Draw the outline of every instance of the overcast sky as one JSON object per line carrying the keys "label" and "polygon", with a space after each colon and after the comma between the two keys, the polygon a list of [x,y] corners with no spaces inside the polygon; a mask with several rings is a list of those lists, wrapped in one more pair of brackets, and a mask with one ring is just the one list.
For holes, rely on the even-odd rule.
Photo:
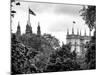
{"label": "overcast sky", "polygon": [[[69,29],[70,34],[72,32],[72,28],[73,26],[76,34],[77,32],[77,28],[80,32],[81,29],[81,34],[84,35],[84,31],[86,30],[88,36],[89,34],[89,30],[87,26],[84,21],[80,15],[79,11],[81,10],[83,6],[81,5],[76,5],[62,4],[58,4],[44,3],[28,2],[21,2],[21,5],[19,6],[14,5],[13,9],[16,10],[17,13],[15,15],[13,19],[12,17],[12,31],[15,32],[16,32],[17,26],[19,21],[21,28],[21,32],[22,34],[25,33],[26,26],[28,18],[28,7],[30,7],[30,9],[36,13],[36,16],[30,15],[32,29],[34,34],[35,33],[37,32],[37,28],[38,22],[40,22],[41,30],[41,32],[42,34],[47,33],[51,34],[60,40],[61,43],[63,41],[65,44],[66,42],[67,29]],[[76,24],[73,25],[73,21],[77,22],[76,23]]]}

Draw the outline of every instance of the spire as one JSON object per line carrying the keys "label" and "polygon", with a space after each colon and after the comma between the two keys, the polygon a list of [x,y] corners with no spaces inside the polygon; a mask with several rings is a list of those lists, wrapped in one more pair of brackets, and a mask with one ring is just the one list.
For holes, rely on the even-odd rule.
{"label": "spire", "polygon": [[77,29],[77,35],[79,35],[79,29]]}
{"label": "spire", "polygon": [[31,25],[27,24],[26,27],[26,35],[28,33],[32,33],[32,29]]}
{"label": "spire", "polygon": [[21,35],[20,25],[18,21],[18,23],[16,35],[19,36]]}
{"label": "spire", "polygon": [[41,33],[40,24],[38,21],[37,33],[37,35],[39,35],[40,37]]}
{"label": "spire", "polygon": [[74,26],[76,22],[74,20],[73,23],[72,34],[74,34]]}
{"label": "spire", "polygon": [[69,35],[69,29],[67,29],[67,35]]}
{"label": "spire", "polygon": [[30,25],[30,18],[29,9],[29,5],[28,8],[28,19],[27,24]]}
{"label": "spire", "polygon": [[74,28],[72,28],[72,34],[74,34]]}
{"label": "spire", "polygon": [[86,29],[84,35],[86,36]]}

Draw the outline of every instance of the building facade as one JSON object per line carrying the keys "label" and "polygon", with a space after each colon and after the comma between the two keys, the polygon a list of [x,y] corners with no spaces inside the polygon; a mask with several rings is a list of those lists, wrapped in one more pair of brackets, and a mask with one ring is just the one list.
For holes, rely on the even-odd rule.
{"label": "building facade", "polygon": [[81,55],[84,49],[84,45],[88,42],[89,42],[91,38],[91,34],[90,32],[88,37],[86,34],[86,29],[83,37],[81,34],[81,30],[79,35],[79,30],[77,30],[77,34],[74,33],[74,28],[72,28],[72,32],[73,33],[69,34],[69,30],[67,30],[66,43],[67,44],[69,44],[70,42],[71,47],[71,51],[72,53],[75,49],[77,51],[75,52],[79,55]]}
{"label": "building facade", "polygon": [[[25,35],[32,35],[33,33],[32,29],[31,24],[30,22],[27,22],[25,33]],[[18,23],[16,34],[17,37],[21,36],[21,28],[19,22]],[[38,36],[41,36],[41,32],[40,23],[38,21],[37,33]]]}

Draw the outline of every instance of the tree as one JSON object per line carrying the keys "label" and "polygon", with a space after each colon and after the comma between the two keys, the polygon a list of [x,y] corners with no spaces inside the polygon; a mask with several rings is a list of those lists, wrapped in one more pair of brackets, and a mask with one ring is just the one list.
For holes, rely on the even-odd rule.
{"label": "tree", "polygon": [[89,6],[85,7],[85,5],[81,11],[82,12],[81,16],[84,18],[82,19],[86,21],[85,22],[88,26],[90,28],[90,32],[91,31],[96,28],[96,6]]}
{"label": "tree", "polygon": [[95,36],[92,36],[91,40],[87,46],[86,45],[87,50],[86,57],[86,61],[88,65],[88,69],[95,69],[96,67],[96,40]]}
{"label": "tree", "polygon": [[60,43],[58,39],[53,36],[49,34],[44,34],[43,36],[49,43],[54,49],[56,49],[60,47],[60,44],[58,43]]}
{"label": "tree", "polygon": [[12,34],[11,39],[11,73],[14,74],[21,74],[25,73],[23,74],[28,73],[32,73],[37,72],[36,69],[36,67],[34,66],[31,67],[31,63],[30,60],[34,58],[38,53],[37,51],[36,53],[36,50],[32,48],[28,48],[22,43],[16,39],[16,35],[14,34]]}
{"label": "tree", "polygon": [[85,22],[88,26],[91,32],[94,28],[94,34],[91,38],[90,42],[86,45],[87,50],[86,57],[86,62],[88,66],[88,69],[95,69],[96,67],[96,6],[87,6],[87,8],[85,7],[83,7],[82,11],[81,9],[82,13],[81,16],[83,16],[83,18],[85,21]]}
{"label": "tree", "polygon": [[50,62],[46,68],[47,69],[43,71],[46,72],[51,72],[64,71],[78,70],[80,69],[80,65],[76,62],[75,56],[76,58],[76,53],[75,52],[71,52],[70,49],[70,44],[66,45],[64,45],[60,48],[53,52],[50,56]]}

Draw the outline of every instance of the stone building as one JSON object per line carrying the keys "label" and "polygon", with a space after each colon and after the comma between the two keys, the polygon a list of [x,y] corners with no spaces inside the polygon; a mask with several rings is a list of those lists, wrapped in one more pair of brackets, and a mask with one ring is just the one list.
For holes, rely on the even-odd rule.
{"label": "stone building", "polygon": [[81,55],[84,49],[84,45],[89,41],[90,41],[91,37],[91,33],[89,33],[89,37],[87,34],[86,36],[86,29],[83,37],[81,34],[81,30],[79,35],[79,30],[77,30],[77,34],[74,33],[74,28],[72,28],[72,34],[69,34],[69,29],[67,29],[66,43],[67,44],[69,44],[70,42],[71,46],[71,51],[72,53],[75,49],[77,51],[75,52],[79,55]]}

